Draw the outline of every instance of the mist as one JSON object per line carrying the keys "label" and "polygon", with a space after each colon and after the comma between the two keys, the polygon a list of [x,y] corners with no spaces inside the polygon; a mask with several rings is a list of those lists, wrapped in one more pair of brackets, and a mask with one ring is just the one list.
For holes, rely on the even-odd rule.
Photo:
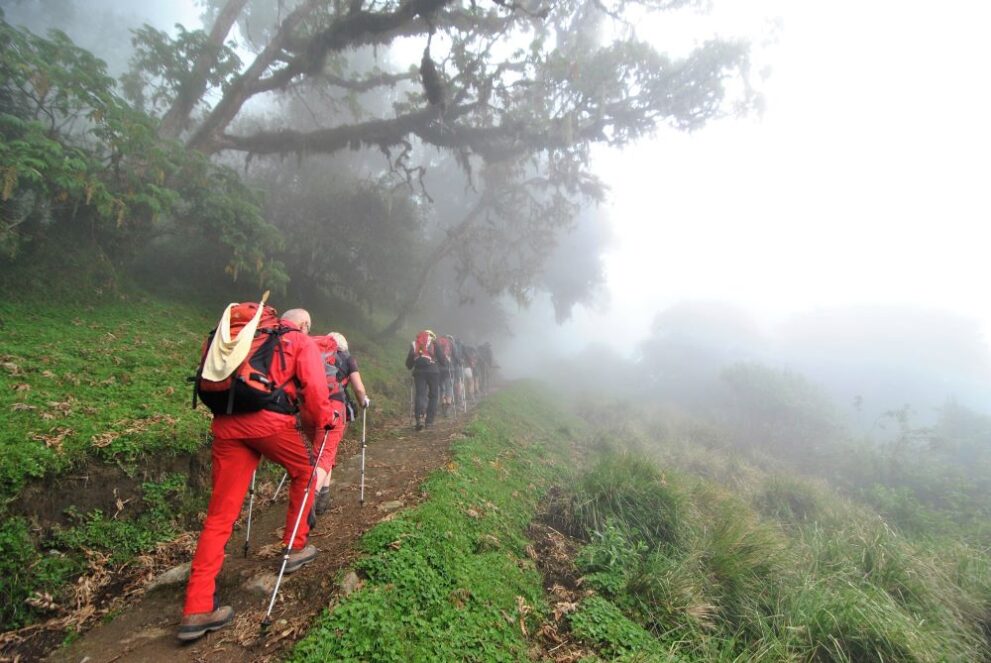
{"label": "mist", "polygon": [[[991,147],[987,125],[972,111],[985,103],[984,91],[963,82],[984,48],[966,39],[983,10],[955,2],[941,13],[949,19],[931,25],[925,8],[877,2],[867,9],[843,2],[826,14],[812,4],[767,1],[743,8],[715,2],[706,12],[683,10],[643,23],[643,29],[675,55],[687,54],[703,39],[718,36],[750,41],[750,70],[744,81],[760,95],[756,113],[721,112],[703,131],[684,133],[665,126],[623,147],[593,146],[592,169],[605,186],[602,200],[585,204],[523,259],[519,242],[489,239],[460,247],[424,276],[423,298],[407,317],[415,324],[495,343],[506,378],[551,375],[553,367],[599,353],[614,357],[620,365],[607,369],[609,383],[645,395],[653,383],[666,398],[693,399],[728,366],[748,360],[799,373],[822,386],[857,429],[871,429],[882,414],[908,406],[916,420],[928,423],[948,400],[985,412],[989,394],[989,316],[980,296],[989,268],[977,255],[976,219],[988,219],[988,203],[973,184],[988,167],[972,158]],[[419,189],[410,186],[409,233],[394,249],[410,259],[365,260],[333,273],[333,288],[303,287],[321,271],[296,270],[292,292],[301,299],[330,291],[369,308],[397,305],[385,292],[416,270],[415,263],[481,200],[483,169],[418,143],[412,144],[405,163],[424,163]],[[3,6],[8,20],[39,33],[58,28],[108,62],[114,76],[126,73],[134,46],[124,36],[144,23],[167,32],[198,28],[217,11],[191,3],[88,3],[11,1]],[[394,164],[372,149],[309,157],[309,164],[264,159],[243,163],[245,176],[275,201],[268,214],[281,228],[301,232],[300,220],[277,220],[304,189],[320,186],[311,173],[348,173],[332,177],[340,191],[396,173]],[[303,130],[358,118],[356,107],[383,117],[418,85],[411,79],[343,102],[318,90],[256,100],[238,128],[266,128],[288,114]],[[358,48],[348,65],[351,71],[401,70],[420,55],[421,42],[402,38],[386,49]],[[231,41],[244,62],[264,39],[263,25],[278,18],[265,3],[254,3],[249,18],[234,25]],[[560,50],[600,48],[612,35],[603,15],[589,15],[557,37]],[[348,249],[368,253],[383,245],[388,223]],[[938,118],[939,100],[954,96],[961,111],[952,127]],[[923,60],[911,30],[925,30],[931,47]],[[339,232],[353,237],[358,226],[342,218]],[[904,27],[888,30],[887,19],[896,10]],[[916,79],[928,82],[930,93],[918,100]],[[517,237],[535,231],[532,224],[518,226]],[[313,200],[312,214],[333,203]],[[493,247],[511,243],[513,248],[501,256]]]}

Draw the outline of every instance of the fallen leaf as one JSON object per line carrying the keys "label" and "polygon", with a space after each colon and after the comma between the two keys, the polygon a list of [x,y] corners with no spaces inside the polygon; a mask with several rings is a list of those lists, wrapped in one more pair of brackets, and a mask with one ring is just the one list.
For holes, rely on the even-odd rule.
{"label": "fallen leaf", "polygon": [[11,406],[10,410],[15,412],[20,411],[32,411],[37,409],[35,406],[24,403],[16,403]]}
{"label": "fallen leaf", "polygon": [[16,392],[25,392],[30,391],[31,388],[29,384],[25,383],[19,383],[13,385],[12,389]]}
{"label": "fallen leaf", "polygon": [[72,429],[60,427],[56,429],[53,433],[45,434],[37,434],[31,437],[37,441],[43,441],[48,448],[56,449],[54,450],[61,453],[64,439],[74,431]]}
{"label": "fallen leaf", "polygon": [[578,603],[564,601],[555,604],[553,615],[555,621],[559,621],[563,615],[569,614],[577,609]]}
{"label": "fallen leaf", "polygon": [[55,612],[59,611],[60,607],[54,600],[51,594],[46,592],[42,593],[36,592],[24,601],[26,604],[36,609],[48,612]]}
{"label": "fallen leaf", "polygon": [[529,634],[525,624],[525,616],[531,612],[531,608],[526,602],[524,597],[518,595],[516,597],[519,625],[523,636],[528,638]]}
{"label": "fallen leaf", "polygon": [[91,441],[91,446],[98,448],[105,448],[114,442],[119,436],[119,434],[112,432],[106,432],[101,434],[92,436]]}

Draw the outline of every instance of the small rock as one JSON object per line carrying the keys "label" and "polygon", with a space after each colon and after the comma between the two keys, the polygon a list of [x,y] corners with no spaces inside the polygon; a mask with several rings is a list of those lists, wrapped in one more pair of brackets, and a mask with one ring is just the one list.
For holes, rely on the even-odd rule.
{"label": "small rock", "polygon": [[170,586],[184,582],[189,578],[191,563],[187,562],[167,570],[152,580],[147,587],[147,592],[161,587]]}
{"label": "small rock", "polygon": [[262,572],[248,579],[242,586],[245,591],[263,596],[269,596],[273,593],[277,579],[276,574],[271,572]]}
{"label": "small rock", "polygon": [[394,500],[379,504],[377,508],[381,511],[391,511],[399,509],[404,506],[403,502],[398,500]]}
{"label": "small rock", "polygon": [[340,585],[341,594],[346,597],[361,587],[364,584],[355,571],[351,570],[345,576]]}

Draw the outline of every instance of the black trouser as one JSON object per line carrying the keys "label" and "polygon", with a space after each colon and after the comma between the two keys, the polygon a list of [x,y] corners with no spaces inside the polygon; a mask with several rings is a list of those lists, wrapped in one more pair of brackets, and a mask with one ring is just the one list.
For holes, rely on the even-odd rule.
{"label": "black trouser", "polygon": [[414,372],[415,392],[415,416],[418,422],[426,409],[426,424],[432,424],[436,413],[438,401],[440,376],[438,371]]}

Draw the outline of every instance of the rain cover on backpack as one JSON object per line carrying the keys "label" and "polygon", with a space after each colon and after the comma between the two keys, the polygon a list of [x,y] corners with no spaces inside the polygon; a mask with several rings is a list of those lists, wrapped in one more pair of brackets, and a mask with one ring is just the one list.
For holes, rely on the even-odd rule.
{"label": "rain cover on backpack", "polygon": [[414,359],[418,360],[422,359],[431,364],[435,362],[432,350],[433,342],[433,336],[429,331],[425,330],[418,333],[413,343],[414,353]]}
{"label": "rain cover on backpack", "polygon": [[[258,303],[251,302],[230,305],[215,330],[207,338],[194,385],[193,407],[197,397],[215,414],[234,414],[267,410],[287,414],[295,414],[297,407],[285,390],[286,383],[276,384],[271,375],[272,361],[277,353],[284,372],[286,365],[281,340],[282,334],[295,329],[281,324],[274,308],[265,305],[259,316]],[[235,354],[227,367],[212,366],[205,370],[208,361],[217,362],[216,346],[220,343],[247,344],[247,338],[241,338],[241,332],[252,333],[253,329],[253,336],[243,360],[238,361],[243,353]]]}

